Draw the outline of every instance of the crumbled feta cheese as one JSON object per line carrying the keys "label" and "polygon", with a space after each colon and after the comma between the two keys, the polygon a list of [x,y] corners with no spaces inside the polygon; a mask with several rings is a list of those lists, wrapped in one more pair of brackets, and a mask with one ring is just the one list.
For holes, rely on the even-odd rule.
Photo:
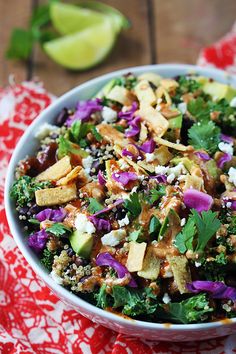
{"label": "crumbled feta cheese", "polygon": [[95,226],[94,225],[91,221],[89,221],[86,215],[81,213],[77,213],[76,215],[75,222],[75,226],[76,230],[77,230],[82,233],[86,233],[91,234],[95,232],[96,230]]}
{"label": "crumbled feta cheese", "polygon": [[129,166],[124,159],[120,159],[118,162],[119,165],[122,170],[125,170],[129,168]]}
{"label": "crumbled feta cheese", "polygon": [[105,107],[107,106],[103,107],[101,114],[103,119],[106,123],[112,123],[116,121],[117,117],[117,112],[109,107]]}
{"label": "crumbled feta cheese", "polygon": [[230,312],[231,311],[231,307],[227,304],[223,304],[222,307],[226,312]]}
{"label": "crumbled feta cheese", "polygon": [[161,106],[159,105],[157,105],[156,108],[157,111],[161,111]]}
{"label": "crumbled feta cheese", "polygon": [[175,178],[175,174],[173,173],[171,173],[167,178],[167,182],[171,184],[173,182]]}
{"label": "crumbled feta cheese", "polygon": [[39,127],[37,133],[36,131],[35,137],[40,140],[44,139],[47,136],[52,132],[56,130],[60,130],[59,129],[57,126],[46,123],[43,123],[45,124],[41,124],[43,125]]}
{"label": "crumbled feta cheese", "polygon": [[233,183],[236,187],[236,168],[231,167],[228,172],[229,178],[229,182]]}
{"label": "crumbled feta cheese", "polygon": [[201,262],[196,262],[195,260],[195,265],[197,268],[201,266]]}
{"label": "crumbled feta cheese", "polygon": [[164,175],[168,172],[166,171],[169,171],[169,167],[166,167],[164,166],[159,165],[155,167],[155,173],[158,174]]}
{"label": "crumbled feta cheese", "polygon": [[88,156],[88,157],[82,159],[82,164],[84,168],[86,173],[89,174],[91,169],[91,167],[93,163],[93,158],[92,156]]}
{"label": "crumbled feta cheese", "polygon": [[61,285],[62,283],[63,285],[63,281],[61,277],[56,274],[54,270],[52,270],[50,274],[51,277],[56,283]]}
{"label": "crumbled feta cheese", "polygon": [[186,218],[182,218],[181,221],[180,225],[183,226],[186,224]]}
{"label": "crumbled feta cheese", "polygon": [[146,153],[145,158],[146,158],[146,162],[150,162],[154,161],[156,157],[154,153]]}
{"label": "crumbled feta cheese", "polygon": [[121,241],[122,240],[124,239],[126,235],[126,231],[123,229],[119,229],[117,230],[113,230],[110,232],[104,235],[101,239],[102,244],[105,245],[113,247],[118,245]]}
{"label": "crumbled feta cheese", "polygon": [[181,163],[180,163],[174,167],[170,168],[170,173],[174,173],[176,177],[177,177],[183,174],[186,174],[187,172],[183,164]]}
{"label": "crumbled feta cheese", "polygon": [[230,102],[230,107],[236,108],[236,95]]}
{"label": "crumbled feta cheese", "polygon": [[136,192],[138,188],[138,186],[134,186],[131,191],[130,194],[132,194]]}
{"label": "crumbled feta cheese", "polygon": [[232,204],[232,202],[227,202],[226,205],[227,208],[231,208]]}
{"label": "crumbled feta cheese", "polygon": [[118,223],[120,227],[122,227],[128,225],[130,221],[129,220],[128,216],[126,214],[125,218],[124,218],[120,220],[118,220]]}
{"label": "crumbled feta cheese", "polygon": [[171,302],[171,299],[167,293],[165,293],[162,299],[162,300],[165,304],[169,304],[167,303]]}
{"label": "crumbled feta cheese", "polygon": [[231,155],[233,155],[233,146],[230,144],[224,142],[220,142],[218,145],[219,149],[223,152],[228,153]]}
{"label": "crumbled feta cheese", "polygon": [[162,98],[158,98],[157,100],[157,104],[163,103],[162,102]]}
{"label": "crumbled feta cheese", "polygon": [[183,114],[185,114],[187,110],[187,104],[184,102],[180,103],[178,105],[178,110]]}

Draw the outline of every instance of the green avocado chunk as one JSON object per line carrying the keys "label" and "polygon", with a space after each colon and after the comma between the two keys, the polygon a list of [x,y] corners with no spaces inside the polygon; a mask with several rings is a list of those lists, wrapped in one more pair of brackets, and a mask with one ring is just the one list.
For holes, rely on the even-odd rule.
{"label": "green avocado chunk", "polygon": [[228,85],[217,82],[206,82],[203,86],[203,91],[207,94],[208,94],[212,97],[214,101],[217,101],[224,98],[229,101],[231,101],[236,95],[236,89],[235,89]]}
{"label": "green avocado chunk", "polygon": [[73,249],[78,255],[84,258],[89,258],[92,249],[93,243],[93,237],[91,234],[85,233],[81,233],[77,230],[73,232],[69,237],[70,242]]}

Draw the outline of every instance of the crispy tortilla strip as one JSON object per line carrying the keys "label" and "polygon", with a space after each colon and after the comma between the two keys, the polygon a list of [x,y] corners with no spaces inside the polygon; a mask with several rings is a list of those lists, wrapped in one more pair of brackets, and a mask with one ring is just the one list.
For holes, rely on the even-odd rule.
{"label": "crispy tortilla strip", "polygon": [[191,274],[189,269],[188,262],[187,258],[184,256],[166,256],[167,260],[169,263],[174,276],[174,280],[177,286],[180,293],[181,294],[188,293],[188,291],[186,287],[186,284],[191,282]]}
{"label": "crispy tortilla strip", "polygon": [[71,184],[69,185],[63,186],[38,190],[35,192],[36,204],[40,206],[47,206],[64,204],[65,203],[75,199],[77,196],[77,191],[76,184]]}
{"label": "crispy tortilla strip", "polygon": [[156,91],[156,94],[157,100],[161,98],[162,100],[164,96],[164,98],[166,102],[166,105],[169,106],[172,104],[172,101],[169,94],[166,89],[162,86],[159,86]]}
{"label": "crispy tortilla strip", "polygon": [[82,167],[80,166],[76,166],[73,170],[68,173],[65,177],[63,177],[57,181],[56,185],[60,186],[61,185],[66,185],[73,181],[74,180],[78,177],[82,169]]}
{"label": "crispy tortilla strip", "polygon": [[102,136],[102,137],[112,145],[118,144],[119,145],[123,147],[124,146],[128,143],[127,142],[124,137],[124,134],[118,131],[110,125],[106,124],[101,124],[97,126],[98,133],[99,132]]}
{"label": "crispy tortilla strip", "polygon": [[167,119],[163,117],[163,115],[152,107],[153,106],[141,105],[141,107],[138,112],[138,115],[140,115],[142,119],[146,122],[150,130],[154,132],[156,135],[160,137],[164,135],[167,130],[169,126],[169,123]]}
{"label": "crispy tortilla strip", "polygon": [[172,90],[177,88],[179,85],[177,81],[172,79],[164,78],[166,79],[161,79],[160,81],[160,85],[165,88],[168,92]]}
{"label": "crispy tortilla strip", "polygon": [[157,279],[160,271],[160,264],[161,262],[159,258],[157,257],[155,252],[152,246],[151,247],[149,246],[146,253],[143,263],[143,267],[141,271],[138,272],[138,276],[139,276],[146,279],[155,280]]}
{"label": "crispy tortilla strip", "polygon": [[156,150],[155,151],[155,155],[157,156],[158,164],[163,166],[167,164],[173,157],[173,156],[170,152],[166,146],[161,146]]}
{"label": "crispy tortilla strip", "polygon": [[148,81],[149,80],[143,80],[141,81],[135,86],[134,91],[141,105],[144,104],[149,106],[150,104],[151,106],[154,105],[157,101],[157,99]]}
{"label": "crispy tortilla strip", "polygon": [[131,272],[141,271],[143,267],[143,263],[145,252],[147,245],[145,242],[139,243],[132,241],[129,243],[130,249],[129,247],[129,252],[126,265],[127,269]]}
{"label": "crispy tortilla strip", "polygon": [[160,145],[163,145],[174,149],[180,151],[187,151],[189,150],[189,146],[185,146],[181,144],[179,144],[173,143],[161,138],[162,137],[156,137],[152,138]]}
{"label": "crispy tortilla strip", "polygon": [[116,85],[111,90],[106,96],[107,98],[122,104],[123,105],[129,106],[132,105],[132,101],[131,96],[129,90],[128,90],[124,87]]}
{"label": "crispy tortilla strip", "polygon": [[149,73],[144,73],[139,76],[138,77],[138,81],[147,80],[147,81],[152,83],[156,86],[158,86],[160,84],[161,76],[157,74],[151,73],[147,72]]}
{"label": "crispy tortilla strip", "polygon": [[200,191],[202,190],[204,183],[203,184],[203,179],[197,176],[189,175],[187,175],[185,179],[184,191],[185,190],[192,188],[197,190]]}
{"label": "crispy tortilla strip", "polygon": [[36,175],[36,180],[39,181],[56,181],[65,176],[72,170],[72,167],[70,162],[70,158],[69,156],[65,156],[47,169],[41,173],[37,176]]}

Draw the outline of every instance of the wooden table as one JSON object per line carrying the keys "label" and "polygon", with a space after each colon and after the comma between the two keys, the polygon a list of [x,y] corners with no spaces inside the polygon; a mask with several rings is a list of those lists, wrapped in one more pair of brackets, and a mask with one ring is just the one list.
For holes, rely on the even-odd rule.
{"label": "wooden table", "polygon": [[33,8],[44,0],[0,0],[0,85],[5,85],[8,81],[9,74],[14,74],[18,82],[36,77],[44,82],[46,89],[57,95],[61,94],[80,83],[104,73],[126,67],[153,63],[176,62],[195,63],[201,48],[215,41],[230,30],[236,18],[236,0],[115,0],[109,0],[103,1],[121,10],[131,21],[132,27],[121,34],[117,43],[109,58],[97,67],[85,72],[73,72],[67,71],[53,62],[36,46],[33,51],[32,57],[28,63],[23,63],[5,60],[4,54],[8,44],[11,31],[13,27],[26,27]]}

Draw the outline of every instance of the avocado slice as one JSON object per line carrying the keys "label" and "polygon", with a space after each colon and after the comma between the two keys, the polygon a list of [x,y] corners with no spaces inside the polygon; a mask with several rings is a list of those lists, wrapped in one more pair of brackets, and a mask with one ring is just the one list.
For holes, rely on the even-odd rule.
{"label": "avocado slice", "polygon": [[207,94],[208,94],[216,101],[224,98],[228,101],[231,101],[236,95],[236,89],[228,85],[217,82],[206,82],[203,86],[203,91]]}
{"label": "avocado slice", "polygon": [[179,165],[177,164],[182,163],[186,169],[190,172],[191,172],[191,170],[194,166],[198,166],[195,163],[188,158],[187,157],[183,157],[181,158],[177,157],[171,160],[171,162],[175,165]]}
{"label": "avocado slice", "polygon": [[173,118],[169,119],[169,128],[172,129],[178,129],[179,127],[179,130],[182,126],[182,124],[183,116],[181,112],[178,116]]}
{"label": "avocado slice", "polygon": [[89,258],[90,254],[92,250],[93,242],[93,237],[91,234],[85,233],[81,233],[77,230],[76,229],[69,237],[69,239],[73,250],[80,256],[84,258]]}

